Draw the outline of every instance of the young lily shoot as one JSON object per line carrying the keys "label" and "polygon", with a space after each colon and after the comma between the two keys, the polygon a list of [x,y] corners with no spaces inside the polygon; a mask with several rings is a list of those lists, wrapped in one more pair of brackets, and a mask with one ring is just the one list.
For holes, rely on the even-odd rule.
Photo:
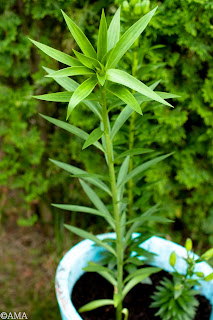
{"label": "young lily shoot", "polygon": [[197,257],[192,251],[192,241],[189,237],[185,242],[186,256],[184,259],[186,263],[186,269],[185,274],[181,274],[177,271],[176,266],[177,255],[174,250],[171,254],[169,262],[174,271],[172,274],[172,280],[165,278],[161,281],[160,286],[157,287],[157,290],[152,297],[153,301],[151,307],[159,309],[155,316],[159,316],[163,320],[193,320],[196,314],[196,310],[199,303],[196,297],[199,293],[199,291],[194,289],[195,286],[200,287],[200,281],[211,281],[213,278],[213,273],[209,273],[206,277],[203,272],[199,271],[198,263],[210,260],[213,256],[213,249],[207,250],[201,257]]}
{"label": "young lily shoot", "polygon": [[[154,86],[149,86],[123,70],[119,69],[119,62],[140,36],[149,23],[157,8],[154,9],[134,23],[124,34],[120,36],[120,10],[118,8],[108,27],[105,15],[103,10],[101,17],[97,40],[97,51],[87,37],[66,13],[62,12],[67,25],[77,44],[78,50],[73,50],[73,54],[69,55],[33,40],[31,40],[37,47],[52,58],[67,66],[57,71],[46,68],[47,76],[55,81],[62,87],[64,91],[35,96],[38,99],[49,101],[68,103],[67,112],[64,116],[64,121],[56,119],[46,115],[41,115],[44,119],[76,136],[82,140],[82,149],[97,147],[97,152],[102,155],[108,169],[108,176],[88,172],[73,165],[64,163],[57,160],[51,160],[52,163],[79,179],[83,191],[91,201],[91,207],[67,204],[52,204],[57,208],[70,211],[95,215],[103,218],[107,228],[116,234],[115,240],[107,239],[103,241],[96,236],[86,231],[71,225],[64,225],[69,230],[80,237],[92,240],[97,245],[103,247],[114,267],[110,268],[105,265],[97,264],[91,261],[84,270],[88,272],[97,272],[111,283],[114,288],[114,295],[110,298],[93,301],[79,309],[80,313],[108,305],[113,305],[115,309],[116,320],[127,319],[129,313],[123,304],[124,298],[133,287],[160,269],[153,267],[140,267],[143,263],[141,256],[151,260],[151,255],[141,248],[139,240],[142,234],[133,239],[132,234],[140,231],[143,226],[149,222],[168,223],[170,220],[160,216],[158,204],[143,212],[139,212],[134,216],[128,216],[128,203],[126,199],[126,188],[129,181],[133,180],[133,185],[143,179],[143,173],[161,161],[169,157],[173,153],[160,154],[158,149],[155,155],[151,149],[135,150],[124,150],[113,145],[116,136],[124,124],[128,121],[134,112],[136,117],[142,117],[145,112],[142,105],[146,101],[154,101],[159,105],[171,108],[172,106],[166,99],[178,97],[176,95],[167,93],[154,91]],[[72,113],[75,108],[81,108],[83,103],[91,113],[91,117],[96,117],[98,125],[89,133],[72,124]],[[130,169],[129,162],[131,157],[148,153],[148,158],[137,166]],[[101,194],[106,193],[105,199],[109,202],[105,204],[98,194],[97,189],[101,189]],[[72,75],[82,79],[79,83],[72,79]]]}

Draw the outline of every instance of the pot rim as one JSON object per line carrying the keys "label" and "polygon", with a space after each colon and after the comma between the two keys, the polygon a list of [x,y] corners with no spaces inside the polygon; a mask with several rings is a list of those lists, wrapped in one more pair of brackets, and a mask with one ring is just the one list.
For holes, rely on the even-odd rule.
{"label": "pot rim", "polygon": [[[100,256],[100,252],[104,250],[103,248],[94,246],[94,242],[90,240],[86,239],[73,246],[64,256],[61,260],[57,268],[55,280],[55,285],[56,295],[63,320],[83,320],[78,313],[71,300],[72,289],[77,281],[84,272],[78,272],[77,277],[73,272],[72,268],[84,254],[88,259],[85,261],[90,261],[88,254],[92,249],[93,255],[97,255]],[[186,255],[186,249],[182,246],[171,241],[155,236],[154,235],[140,245],[144,247],[143,248],[152,252],[156,252],[156,246],[161,254],[156,256],[151,264],[151,265],[158,266],[169,272],[173,271],[172,267],[170,266],[168,257],[172,251],[176,250],[177,257],[176,268],[182,273],[186,267],[186,263],[183,259]],[[213,307],[213,281],[208,282],[200,281],[202,284],[202,288],[201,292],[210,302]],[[201,262],[196,265],[196,271],[202,271],[205,276],[212,272],[213,272],[213,268],[205,262]],[[96,236],[102,240],[108,237],[115,238],[115,233],[106,233]],[[213,308],[212,309],[210,320],[213,320]],[[133,238],[137,237],[139,233],[134,233]],[[70,288],[69,287],[70,279],[72,279],[72,284]],[[167,250],[162,251],[162,248],[166,248]],[[166,256],[168,261],[164,261]],[[161,253],[165,251],[165,255]],[[195,253],[196,259],[198,257]]]}

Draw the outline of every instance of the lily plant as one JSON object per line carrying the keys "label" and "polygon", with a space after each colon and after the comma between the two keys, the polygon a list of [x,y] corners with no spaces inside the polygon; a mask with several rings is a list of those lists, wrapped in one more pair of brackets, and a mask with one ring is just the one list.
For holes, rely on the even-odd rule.
{"label": "lily plant", "polygon": [[[75,226],[65,225],[66,228],[78,236],[92,240],[97,245],[102,247],[113,256],[116,261],[116,269],[112,270],[91,262],[85,271],[96,271],[108,280],[114,287],[114,295],[111,299],[97,300],[89,303],[81,308],[80,312],[91,310],[106,305],[113,305],[116,309],[116,320],[121,320],[123,316],[128,319],[128,310],[123,307],[123,301],[128,292],[137,284],[154,272],[160,269],[151,267],[138,269],[124,277],[124,272],[130,264],[138,265],[142,264],[140,257],[141,249],[137,244],[137,239],[132,240],[132,234],[137,231],[146,221],[169,222],[169,220],[155,214],[158,210],[157,205],[133,219],[128,218],[128,205],[124,199],[126,183],[130,180],[139,179],[144,171],[172,154],[160,155],[143,163],[129,171],[129,162],[130,156],[147,153],[147,148],[139,151],[130,150],[117,154],[112,146],[114,138],[122,126],[130,117],[133,112],[142,117],[143,111],[143,102],[152,100],[169,107],[173,106],[164,99],[176,97],[176,95],[154,91],[156,83],[149,87],[133,76],[116,67],[120,60],[145,29],[157,8],[155,8],[137,21],[120,37],[120,9],[117,10],[108,28],[105,15],[103,10],[101,17],[97,43],[97,52],[82,30],[63,12],[62,12],[68,27],[81,52],[73,50],[75,57],[59,51],[36,41],[31,40],[37,47],[52,58],[68,66],[57,71],[46,68],[47,76],[53,78],[65,91],[35,96],[35,98],[48,101],[63,102],[68,102],[66,121],[71,119],[73,110],[83,102],[99,121],[99,126],[89,134],[68,122],[59,120],[45,115],[40,115],[53,124],[84,140],[83,149],[92,145],[98,149],[104,156],[109,173],[107,177],[93,173],[89,173],[72,165],[54,160],[50,160],[56,165],[72,174],[72,178],[77,176],[84,191],[95,207],[89,207],[65,204],[52,204],[57,208],[65,210],[87,213],[103,217],[106,223],[116,235],[115,240],[103,241],[96,236]],[[105,205],[91,185],[104,191],[109,197],[109,204]],[[81,75],[83,80],[80,84],[69,77]],[[116,107],[119,112],[115,121],[110,118]],[[134,248],[135,255],[126,256],[126,251]],[[122,158],[123,162],[119,165]]]}

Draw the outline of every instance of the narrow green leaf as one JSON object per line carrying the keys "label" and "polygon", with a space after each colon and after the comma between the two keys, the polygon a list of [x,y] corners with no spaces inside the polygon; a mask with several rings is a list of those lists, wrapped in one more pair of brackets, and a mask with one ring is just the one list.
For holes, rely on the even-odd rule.
{"label": "narrow green leaf", "polygon": [[63,77],[79,75],[90,75],[94,74],[94,71],[86,67],[82,66],[78,66],[74,67],[70,67],[59,70],[51,74],[45,76],[48,77]]}
{"label": "narrow green leaf", "polygon": [[113,275],[113,271],[112,271],[107,268],[96,264],[97,263],[89,262],[89,265],[87,267],[83,268],[84,271],[89,272],[96,272],[106,279],[109,282],[114,286],[117,286],[117,282],[114,277]]}
{"label": "narrow green leaf", "polygon": [[98,36],[97,49],[97,59],[100,61],[106,53],[107,51],[107,24],[104,12],[104,10],[102,10],[101,20],[100,23]]}
{"label": "narrow green leaf", "polygon": [[[50,204],[53,206],[62,210],[64,210],[76,212],[90,213],[91,214],[103,217],[105,218],[106,217],[105,213],[101,213],[103,212],[97,210],[93,208],[81,206],[74,205],[58,204]],[[109,217],[108,215],[108,219],[112,219]]]}
{"label": "narrow green leaf", "polygon": [[83,100],[86,99],[93,90],[97,84],[97,78],[95,77],[91,77],[82,83],[76,90],[73,94],[70,100],[68,107],[67,114],[67,118],[65,119],[68,119],[71,113],[76,106],[77,105]]}
{"label": "narrow green leaf", "polygon": [[80,48],[84,54],[90,57],[95,58],[97,57],[96,53],[92,45],[88,39],[77,25],[62,11],[62,13],[64,17],[68,27],[72,35]]}
{"label": "narrow green leaf", "polygon": [[81,313],[93,310],[98,308],[101,307],[108,305],[114,305],[114,301],[109,299],[102,299],[98,300],[95,300],[81,307],[78,311]]}
{"label": "narrow green leaf", "polygon": [[128,173],[129,163],[130,158],[128,155],[124,160],[120,168],[118,175],[117,182],[117,186],[121,185],[123,180],[124,180]]}
{"label": "narrow green leaf", "polygon": [[147,273],[136,276],[127,283],[123,290],[122,295],[123,300],[124,298],[130,290],[143,280],[148,277],[153,273],[151,272],[147,272]]}
{"label": "narrow green leaf", "polygon": [[[130,158],[128,155],[124,160],[120,168],[118,175],[117,182],[117,186],[120,185],[125,178],[128,173],[129,166],[129,162]],[[117,199],[118,201],[119,211],[122,212],[123,208],[126,208],[123,206],[122,199],[123,199],[124,185],[119,188],[118,189],[118,195]],[[125,218],[125,216],[122,217]]]}
{"label": "narrow green leaf", "polygon": [[53,93],[41,95],[33,96],[35,98],[41,100],[55,102],[69,102],[73,93],[74,92],[56,92],[58,93]]}
{"label": "narrow green leaf", "polygon": [[98,238],[92,234],[86,231],[79,228],[75,227],[65,224],[64,226],[70,231],[79,236],[83,238],[88,239],[92,241],[98,245],[104,248],[108,251],[112,253],[112,254],[116,256],[116,252],[115,251],[112,247],[107,244],[103,242]]}
{"label": "narrow green leaf", "polygon": [[82,65],[78,60],[71,56],[60,51],[43,44],[31,39],[29,39],[32,43],[38,47],[39,49],[52,58],[67,65],[72,66],[82,66]]}
{"label": "narrow green leaf", "polygon": [[[113,126],[111,133],[111,139],[113,139],[116,134],[120,129],[125,122],[126,122],[133,112],[133,110],[128,106],[126,106],[121,112],[118,116]],[[137,96],[136,98],[136,94],[134,94],[135,97],[139,104],[140,104],[144,101],[141,99],[145,98],[146,99],[150,99],[145,97],[144,97],[140,95],[140,100]],[[151,89],[154,89],[155,87],[159,82],[159,81],[150,86]]]}
{"label": "narrow green leaf", "polygon": [[123,183],[125,183],[136,176],[142,172],[146,170],[152,166],[165,159],[174,153],[170,153],[165,155],[164,155],[148,161],[140,165],[136,168],[131,171],[127,176]]}
{"label": "narrow green leaf", "polygon": [[106,73],[103,73],[103,75],[101,75],[97,73],[96,73],[98,80],[102,87],[105,83],[106,79]]}
{"label": "narrow green leaf", "polygon": [[[67,77],[61,78],[57,78],[53,77],[54,80],[62,87],[66,90],[70,92],[72,92],[76,90],[79,85],[77,82],[72,79]],[[45,71],[49,74],[55,73],[56,72],[55,70],[44,67],[43,67]]]}
{"label": "narrow green leaf", "polygon": [[133,264],[137,266],[141,266],[144,265],[144,261],[141,260],[136,257],[131,257],[129,258],[123,263],[128,264],[130,264],[128,263]]}
{"label": "narrow green leaf", "polygon": [[112,140],[114,138],[116,134],[122,126],[127,120],[131,115],[133,113],[133,109],[132,109],[128,106],[126,106],[121,112],[118,116],[112,128],[110,136]]}
{"label": "narrow green leaf", "polygon": [[136,276],[137,276],[149,273],[151,274],[159,272],[163,269],[155,267],[154,267],[145,267],[147,268],[142,268],[135,271],[130,274],[125,278],[124,283],[127,283],[128,281]]}
{"label": "narrow green leaf", "polygon": [[119,40],[120,36],[120,9],[119,7],[112,19],[108,29],[108,46],[107,51],[109,51],[116,45]]}
{"label": "narrow green leaf", "polygon": [[[165,92],[161,92],[155,91],[155,93],[159,95],[161,98],[166,99],[174,98],[178,98],[179,96],[175,94]],[[151,101],[154,100],[148,97],[140,95],[142,94],[136,93],[134,94],[133,94],[138,103],[141,104],[143,102]]]}
{"label": "narrow green leaf", "polygon": [[[56,92],[58,93],[43,94],[45,95],[32,96],[35,98],[41,100],[49,101],[54,102],[69,102],[73,94],[73,92]],[[92,93],[85,99],[93,101],[95,101],[97,100],[96,96]]]}
{"label": "narrow green leaf", "polygon": [[111,68],[115,67],[121,58],[125,53],[133,44],[146,27],[154,14],[157,8],[157,7],[151,11],[144,16],[140,19],[127,30],[114,47],[108,59],[107,64],[107,68]]}
{"label": "narrow green leaf", "polygon": [[87,272],[107,272],[112,274],[113,276],[113,271],[105,267],[93,262],[89,262],[88,265],[89,266],[84,267],[83,270]]}
{"label": "narrow green leaf", "polygon": [[72,175],[72,177],[83,178],[100,178],[98,179],[103,180],[110,181],[109,177],[104,176],[99,174],[87,173],[83,173],[81,174],[76,174]]}
{"label": "narrow green leaf", "polygon": [[[61,86],[68,91],[75,91],[79,85],[77,82],[72,79],[68,77],[60,78],[52,78]],[[101,107],[98,102],[84,100],[83,102],[94,114],[98,116],[100,120],[102,120],[101,109]],[[50,74],[56,71],[54,70],[43,67],[45,71],[49,74]]]}
{"label": "narrow green leaf", "polygon": [[[133,224],[130,228],[126,234],[125,240],[125,244],[129,243],[128,242],[131,238],[132,234],[136,231],[137,231],[137,227],[138,228],[141,226],[142,222],[143,221],[137,221],[133,223]],[[153,213],[158,211],[158,209],[157,209],[159,205],[160,204],[156,204],[156,205],[150,208],[145,212],[141,215],[144,216],[151,216]]]}
{"label": "narrow green leaf", "polygon": [[92,132],[91,132],[89,136],[85,142],[82,149],[84,149],[88,147],[92,144],[93,144],[101,138],[104,132],[99,128],[94,129]]}
{"label": "narrow green leaf", "polygon": [[97,209],[102,212],[105,213],[106,217],[112,218],[111,217],[111,215],[106,207],[102,201],[98,196],[85,182],[80,179],[80,182],[83,189],[87,195],[88,197]]}
{"label": "narrow green leaf", "polygon": [[109,91],[117,97],[123,101],[130,107],[135,111],[140,114],[142,114],[141,108],[137,101],[130,91],[124,87],[117,85],[113,85],[107,90]]}
{"label": "narrow green leaf", "polygon": [[169,223],[173,222],[173,221],[164,217],[158,216],[142,216],[135,218],[126,222],[126,225],[131,224],[135,222],[140,222],[142,223],[147,221],[151,221],[163,223]]}
{"label": "narrow green leaf", "polygon": [[130,156],[139,155],[149,153],[155,151],[151,149],[141,148],[134,148],[130,150],[128,150],[120,154],[118,154],[120,155],[116,157],[116,160],[129,155]]}
{"label": "narrow green leaf", "polygon": [[156,88],[161,81],[162,80],[159,80],[155,82],[151,85],[149,87],[153,90]]}
{"label": "narrow green leaf", "polygon": [[[75,126],[72,125],[66,122],[50,117],[40,114],[40,116],[41,116],[46,120],[63,129],[79,137],[84,140],[86,140],[87,139],[89,135],[84,131]],[[103,152],[104,152],[104,150],[102,146],[99,142],[95,142],[94,145],[95,146]]]}
{"label": "narrow green leaf", "polygon": [[107,71],[107,80],[121,84],[130,88],[152,99],[161,103],[169,106],[171,107],[173,106],[163,99],[151,89],[148,87],[143,83],[129,74],[121,70],[115,69],[110,69],[108,70]]}
{"label": "narrow green leaf", "polygon": [[[50,161],[59,167],[68,172],[74,174],[88,174],[87,172],[74,166],[58,161],[50,159]],[[106,192],[110,195],[111,195],[111,191],[110,190],[106,184],[96,177],[92,177],[91,175],[88,177],[83,178],[90,183],[98,187]]]}
{"label": "narrow green leaf", "polygon": [[111,277],[113,276],[108,273],[110,272],[106,272],[100,271],[101,272],[97,272],[103,277],[114,286],[117,287],[117,281],[113,278],[115,277]]}
{"label": "narrow green leaf", "polygon": [[102,70],[104,68],[102,64],[96,59],[89,57],[86,56],[80,53],[73,49],[73,51],[76,56],[82,64],[91,69],[98,69]]}

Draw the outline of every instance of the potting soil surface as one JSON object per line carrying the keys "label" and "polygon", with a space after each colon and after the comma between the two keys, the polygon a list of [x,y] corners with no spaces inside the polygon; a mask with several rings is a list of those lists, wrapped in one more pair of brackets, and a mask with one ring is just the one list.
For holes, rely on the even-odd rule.
{"label": "potting soil surface", "polygon": [[[129,315],[128,320],[162,320],[154,315],[158,310],[149,307],[152,301],[150,297],[155,290],[155,288],[164,276],[169,277],[168,273],[164,271],[151,275],[152,284],[138,284],[128,293],[124,300],[123,307],[126,307],[129,311]],[[72,301],[77,311],[82,306],[91,301],[101,299],[112,299],[113,295],[113,286],[102,277],[96,273],[85,273],[77,282],[73,290],[72,297]],[[81,313],[80,315],[83,320],[115,320],[115,310],[113,306],[105,306],[89,312]],[[193,320],[209,320],[211,311],[211,306],[208,300],[204,297],[200,295],[197,295],[199,302],[195,319]]]}

